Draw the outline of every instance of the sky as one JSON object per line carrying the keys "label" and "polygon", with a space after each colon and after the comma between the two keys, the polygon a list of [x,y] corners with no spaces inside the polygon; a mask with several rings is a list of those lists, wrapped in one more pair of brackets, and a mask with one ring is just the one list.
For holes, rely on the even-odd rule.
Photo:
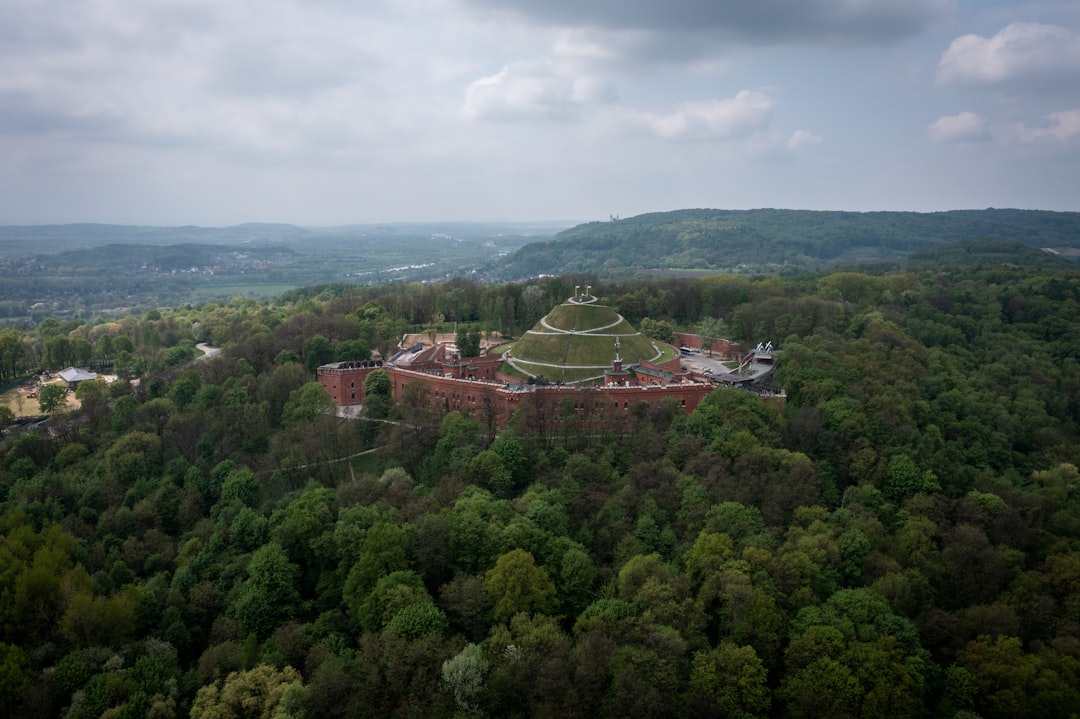
{"label": "sky", "polygon": [[104,223],[220,226],[248,222],[286,222],[309,226],[375,222],[538,220],[584,221],[686,208],[934,211],[994,207],[1080,211],[1080,0],[922,0],[5,0],[0,5],[0,224]]}

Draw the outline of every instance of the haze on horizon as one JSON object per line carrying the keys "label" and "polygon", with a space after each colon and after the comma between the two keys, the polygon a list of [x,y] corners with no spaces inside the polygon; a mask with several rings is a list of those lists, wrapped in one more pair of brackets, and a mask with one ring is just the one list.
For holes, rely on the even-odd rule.
{"label": "haze on horizon", "polygon": [[17,0],[0,6],[0,224],[104,223],[221,226],[253,221],[322,226],[375,222],[599,219],[690,207],[929,211],[992,206],[1075,211],[1080,209],[1080,6],[1075,0],[775,0],[763,4],[733,0],[611,1],[597,0],[375,0],[369,3],[181,0],[63,3],[58,0]]}

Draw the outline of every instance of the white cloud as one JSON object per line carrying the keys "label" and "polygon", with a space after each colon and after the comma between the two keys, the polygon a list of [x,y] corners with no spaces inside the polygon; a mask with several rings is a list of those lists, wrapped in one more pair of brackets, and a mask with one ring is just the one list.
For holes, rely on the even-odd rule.
{"label": "white cloud", "polygon": [[1019,80],[1061,77],[1080,78],[1080,34],[1062,26],[1017,22],[1009,25],[990,38],[970,34],[955,38],[943,54],[938,64],[938,77],[943,82],[964,82],[988,84]]}
{"label": "white cloud", "polygon": [[1052,113],[1046,117],[1046,122],[1038,126],[1022,125],[1017,127],[1019,139],[1024,142],[1065,142],[1080,137],[1080,109],[1061,111]]}
{"label": "white cloud", "polygon": [[785,145],[789,150],[795,150],[807,146],[819,144],[823,141],[822,137],[814,133],[800,129],[793,132],[786,140]]}
{"label": "white cloud", "polygon": [[189,147],[215,155],[288,156],[302,161],[316,153],[348,154],[353,148],[366,153],[396,144],[400,156],[405,138],[428,130],[431,116],[451,116],[459,99],[460,75],[451,87],[436,74],[452,63],[443,62],[443,48],[429,49],[422,33],[427,29],[414,23],[396,22],[374,5],[346,13],[333,5],[279,0],[215,3],[202,0],[162,0],[152,3],[91,3],[58,9],[45,2],[33,10],[21,9],[13,26],[0,8],[0,51],[0,131],[27,137],[70,138],[82,147],[95,141],[130,147]]}
{"label": "white cloud", "polygon": [[[821,206],[941,206],[960,201],[930,190],[925,178],[948,178],[953,168],[970,182],[950,184],[955,190],[997,184],[1005,196],[993,202],[1075,209],[1080,166],[1059,144],[1078,145],[1074,114],[1050,112],[1080,107],[1080,65],[1076,62],[1076,0],[1053,0],[1036,11],[1022,0],[1002,0],[994,16],[1007,18],[984,38],[971,36],[941,57],[948,94],[897,79],[897,67],[922,67],[922,42],[899,42],[926,31],[954,5],[966,5],[958,17],[982,16],[976,0],[572,0],[228,0],[12,0],[0,3],[0,152],[8,171],[0,174],[0,221],[171,219],[181,223],[274,218],[318,224],[369,219],[517,216],[586,217],[598,206],[602,213],[719,202],[756,206],[809,202],[806,188]],[[924,108],[926,121],[957,109],[974,109],[987,118],[983,131],[1003,141],[975,154],[907,150],[910,115],[895,108]],[[934,123],[940,136],[965,137],[959,116]],[[1001,160],[1008,144],[1023,146],[1013,155],[1034,158],[1026,168]],[[876,167],[905,165],[889,188]],[[1020,16],[1049,23],[994,31]],[[724,193],[716,193],[716,167],[732,168]],[[970,91],[962,82],[993,89],[986,97],[957,97]],[[821,136],[827,136],[828,152],[813,151]],[[815,182],[827,170],[830,183]]]}
{"label": "white cloud", "polygon": [[605,102],[612,98],[612,89],[597,77],[575,72],[572,67],[549,61],[511,63],[503,67],[498,73],[475,80],[466,89],[462,115],[468,119],[519,120],[527,119],[576,120],[585,107]]}
{"label": "white cloud", "polygon": [[747,137],[766,128],[771,120],[776,101],[761,91],[742,90],[732,98],[683,103],[669,113],[636,112],[637,120],[655,134],[663,138],[712,139],[739,139]]}
{"label": "white cloud", "polygon": [[597,37],[592,37],[581,31],[566,31],[558,35],[555,41],[553,49],[553,55],[566,61],[585,63],[604,63],[616,59],[616,54],[612,48],[610,42],[601,42]]}
{"label": "white cloud", "polygon": [[928,129],[929,136],[935,141],[949,143],[974,141],[987,139],[988,136],[985,119],[972,112],[962,112],[955,115],[942,116],[932,123]]}

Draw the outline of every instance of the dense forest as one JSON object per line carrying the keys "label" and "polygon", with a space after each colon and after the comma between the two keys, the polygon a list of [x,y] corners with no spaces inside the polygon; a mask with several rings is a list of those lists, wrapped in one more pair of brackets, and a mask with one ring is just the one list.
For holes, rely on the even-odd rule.
{"label": "dense forest", "polygon": [[[58,409],[33,430],[0,407],[0,701],[12,717],[680,717],[1071,717],[1080,703],[1080,271],[978,260],[907,270],[602,282],[592,275],[494,286],[459,280],[438,284],[330,285],[289,292],[270,302],[240,299],[108,319],[56,319],[0,330],[0,386],[33,372],[81,362],[116,369],[118,382],[80,384],[78,410]],[[390,351],[404,332],[442,327],[520,333],[584,282],[630,321],[658,336],[711,323],[747,346],[771,339],[780,351],[776,380],[789,395],[783,411],[740,389],[717,389],[689,416],[672,405],[639,405],[599,433],[567,418],[558,434],[535,432],[527,403],[505,430],[493,435],[475,417],[431,413],[415,391],[393,404],[377,372],[368,385],[375,420],[337,418],[313,371],[324,362]],[[223,350],[199,360],[199,341]]]}
{"label": "dense forest", "polygon": [[499,270],[502,276],[514,278],[546,273],[594,272],[606,277],[622,277],[645,270],[719,270],[748,273],[819,270],[840,265],[899,259],[918,251],[975,240],[995,240],[1063,251],[1080,248],[1080,213],[995,209],[928,213],[811,211],[767,209],[738,211],[732,210],[700,209],[653,213],[605,222],[594,222],[564,230],[549,241],[530,243],[506,259]]}

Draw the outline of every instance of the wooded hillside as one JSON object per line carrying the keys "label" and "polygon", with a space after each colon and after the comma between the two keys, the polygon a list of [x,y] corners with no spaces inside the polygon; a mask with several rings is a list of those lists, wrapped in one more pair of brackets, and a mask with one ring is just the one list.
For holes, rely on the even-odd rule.
{"label": "wooded hillside", "polygon": [[[372,374],[372,409],[392,422],[337,419],[313,373],[318,364],[389,348],[406,331],[475,327],[519,334],[585,282],[569,276],[526,285],[440,284],[310,288],[266,304],[246,299],[95,322],[67,320],[0,332],[0,379],[5,385],[39,367],[62,366],[74,352],[116,367],[120,382],[79,385],[80,408],[27,431],[0,414],[0,703],[18,717],[414,717],[495,716],[608,717],[1070,717],[1080,700],[1080,273],[1013,264],[880,273],[845,272],[590,284],[600,301],[657,335],[718,319],[744,345],[773,340],[788,401],[783,414],[741,389],[719,389],[688,416],[673,405],[633,407],[600,435],[565,408],[561,431],[542,434],[530,403],[495,437],[475,417],[430,414],[416,393],[390,407],[388,387]],[[216,357],[193,361],[203,340],[223,349]]]}
{"label": "wooded hillside", "polygon": [[753,272],[818,269],[834,265],[898,259],[920,250],[972,240],[1000,240],[1038,248],[1080,248],[1080,213],[993,209],[928,213],[900,212],[850,212],[761,209],[748,211],[699,209],[647,214],[608,222],[594,222],[562,231],[551,240],[525,245],[498,268],[502,275],[509,278],[591,271],[607,277],[624,276],[635,270],[675,270],[700,269]]}

